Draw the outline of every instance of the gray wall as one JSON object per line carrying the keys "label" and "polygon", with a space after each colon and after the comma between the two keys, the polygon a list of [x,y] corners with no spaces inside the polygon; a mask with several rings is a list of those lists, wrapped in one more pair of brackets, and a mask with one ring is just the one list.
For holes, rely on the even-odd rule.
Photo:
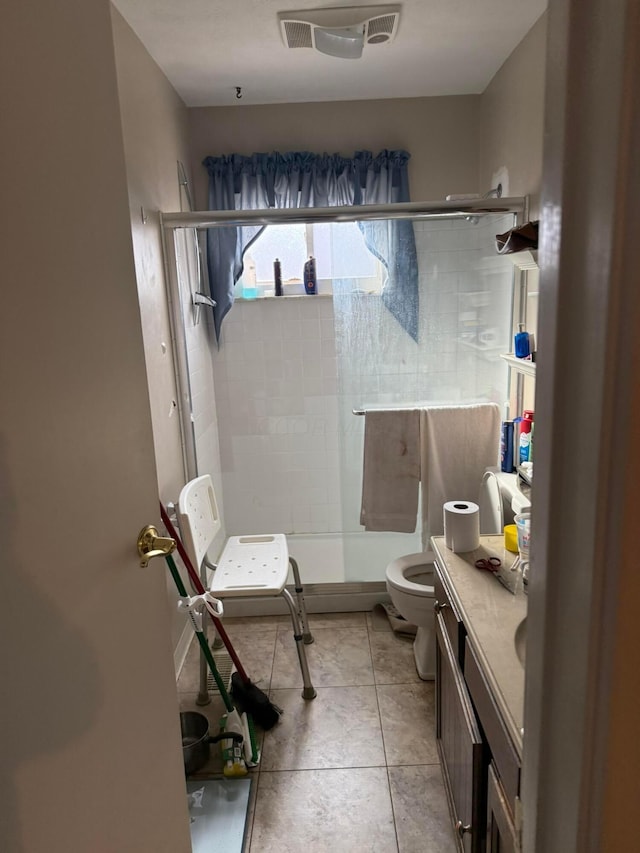
{"label": "gray wall", "polygon": [[509,196],[531,195],[531,219],[538,217],[542,168],[545,70],[547,19],[546,13],[539,20],[498,71],[480,99],[479,122],[480,155],[479,162],[479,184],[483,193],[500,179],[503,183]]}
{"label": "gray wall", "polygon": [[[111,6],[119,101],[124,145],[133,245],[151,410],[159,496],[164,503],[176,500],[185,481],[179,419],[174,403],[177,398],[158,211],[180,210],[180,192],[177,174],[177,159],[188,165],[187,128],[187,109],[132,30],[115,8]],[[172,605],[172,645],[176,655],[176,667],[180,666],[189,632],[184,632],[186,618]],[[170,601],[177,601],[177,593],[167,571],[167,583]],[[143,223],[142,208],[147,218]],[[179,644],[184,631],[183,645]]]}
{"label": "gray wall", "polygon": [[411,155],[409,169],[412,200],[418,201],[442,199],[449,193],[477,192],[479,156],[478,143],[478,124],[480,96],[422,98],[344,102],[198,108],[189,109],[189,128],[196,201],[199,209],[207,208],[207,176],[201,161],[208,155],[298,150],[347,154],[357,150],[407,149]]}

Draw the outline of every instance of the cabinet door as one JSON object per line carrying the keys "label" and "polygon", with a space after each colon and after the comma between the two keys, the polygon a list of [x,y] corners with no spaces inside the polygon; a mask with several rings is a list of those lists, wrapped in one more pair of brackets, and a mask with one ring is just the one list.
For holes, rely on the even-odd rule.
{"label": "cabinet door", "polygon": [[464,625],[453,604],[452,599],[440,572],[436,565],[436,570],[434,582],[435,597],[434,608],[436,613],[441,615],[444,621],[444,626],[450,642],[454,658],[463,666],[465,646],[464,642],[465,634]]}
{"label": "cabinet door", "polygon": [[487,828],[487,853],[516,853],[520,850],[515,829],[502,787],[491,764],[488,770]]}
{"label": "cabinet door", "polygon": [[486,794],[486,767],[485,750],[459,664],[455,658],[442,615],[436,614],[436,732],[447,792],[454,819],[454,823],[465,853],[481,853],[485,848]]}

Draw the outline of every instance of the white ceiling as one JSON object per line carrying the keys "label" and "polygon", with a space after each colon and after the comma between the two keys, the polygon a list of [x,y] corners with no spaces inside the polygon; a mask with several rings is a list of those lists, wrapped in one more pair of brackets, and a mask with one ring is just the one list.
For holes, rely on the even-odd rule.
{"label": "white ceiling", "polygon": [[[281,38],[277,14],[282,11],[344,6],[375,5],[378,0],[307,0],[219,0],[114,0],[114,3],[188,106],[210,106],[412,97],[482,93],[498,69],[544,11],[547,0],[402,0],[398,33],[393,43],[366,46],[360,60],[336,59],[305,48],[287,49]],[[242,86],[242,102],[236,100],[236,86]]]}

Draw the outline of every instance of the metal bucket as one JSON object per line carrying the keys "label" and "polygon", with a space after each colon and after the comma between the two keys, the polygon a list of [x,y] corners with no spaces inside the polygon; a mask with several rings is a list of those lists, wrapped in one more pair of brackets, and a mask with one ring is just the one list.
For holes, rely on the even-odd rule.
{"label": "metal bucket", "polygon": [[209,722],[205,716],[197,712],[180,712],[184,768],[186,776],[196,772],[209,760]]}

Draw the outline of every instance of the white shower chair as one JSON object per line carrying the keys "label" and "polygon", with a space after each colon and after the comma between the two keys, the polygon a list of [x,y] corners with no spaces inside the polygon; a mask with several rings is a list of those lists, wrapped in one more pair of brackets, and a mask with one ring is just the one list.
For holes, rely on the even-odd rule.
{"label": "white shower chair", "polygon": [[[201,575],[203,585],[218,599],[282,596],[289,607],[303,682],[302,698],[309,700],[315,698],[316,692],[311,682],[304,645],[314,642],[309,629],[298,565],[289,552],[285,534],[246,535],[229,537],[217,564],[210,563],[207,558],[207,552],[221,526],[211,475],[203,475],[187,483],[181,491],[178,501],[178,520],[185,546]],[[207,667],[201,656],[199,704],[203,704],[209,701],[206,683]],[[285,587],[290,563],[293,572],[296,601]],[[214,570],[212,583],[208,585],[207,568]]]}

